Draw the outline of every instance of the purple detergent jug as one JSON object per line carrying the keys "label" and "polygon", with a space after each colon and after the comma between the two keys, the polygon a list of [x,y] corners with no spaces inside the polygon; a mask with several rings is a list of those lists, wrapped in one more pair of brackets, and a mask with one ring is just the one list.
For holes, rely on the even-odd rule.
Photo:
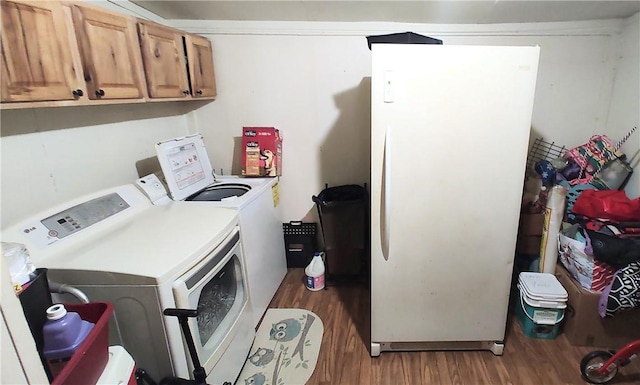
{"label": "purple detergent jug", "polygon": [[47,360],[54,376],[61,371],[64,366],[68,361],[87,336],[95,324],[81,319],[78,313],[74,312],[68,312],[63,304],[56,304],[46,309],[47,319],[43,329],[44,338],[43,355]]}

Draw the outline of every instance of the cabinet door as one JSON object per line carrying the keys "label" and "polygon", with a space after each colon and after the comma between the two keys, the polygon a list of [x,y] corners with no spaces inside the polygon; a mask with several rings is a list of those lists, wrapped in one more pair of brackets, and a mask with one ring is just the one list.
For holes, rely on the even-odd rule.
{"label": "cabinet door", "polygon": [[164,98],[185,97],[189,96],[189,88],[183,41],[181,32],[167,27],[152,23],[140,21],[138,24],[148,93],[151,98]]}
{"label": "cabinet door", "polygon": [[130,99],[143,97],[143,89],[141,79],[141,72],[142,66],[135,24],[133,18],[101,11],[96,9],[82,6],[74,5],[72,9],[75,29],[82,61],[89,99]]}
{"label": "cabinet door", "polygon": [[205,38],[197,35],[185,34],[185,42],[187,49],[189,73],[191,84],[192,95],[194,98],[201,97],[216,97],[216,89],[211,41]]}
{"label": "cabinet door", "polygon": [[71,45],[65,24],[65,18],[60,2],[34,2],[24,1],[16,2],[3,0],[1,4],[1,40],[2,44],[1,81],[2,90],[1,101],[9,102],[71,100],[82,94],[83,87],[79,87],[71,55]]}

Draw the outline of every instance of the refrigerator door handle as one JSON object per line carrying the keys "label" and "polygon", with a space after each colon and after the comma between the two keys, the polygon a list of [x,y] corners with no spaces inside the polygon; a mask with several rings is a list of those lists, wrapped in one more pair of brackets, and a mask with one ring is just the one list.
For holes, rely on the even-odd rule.
{"label": "refrigerator door handle", "polygon": [[381,194],[380,226],[381,232],[381,243],[383,258],[388,261],[389,257],[390,229],[390,214],[391,192],[391,127],[387,125],[385,132],[385,139],[383,159],[382,189]]}

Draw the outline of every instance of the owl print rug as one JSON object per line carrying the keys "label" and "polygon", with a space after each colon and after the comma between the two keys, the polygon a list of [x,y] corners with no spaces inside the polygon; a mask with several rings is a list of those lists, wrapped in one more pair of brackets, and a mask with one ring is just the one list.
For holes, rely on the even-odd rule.
{"label": "owl print rug", "polygon": [[235,385],[304,385],[311,376],[313,372],[317,361],[323,334],[323,324],[320,318],[312,312],[302,309],[274,309],[267,310],[258,330],[248,357]]}

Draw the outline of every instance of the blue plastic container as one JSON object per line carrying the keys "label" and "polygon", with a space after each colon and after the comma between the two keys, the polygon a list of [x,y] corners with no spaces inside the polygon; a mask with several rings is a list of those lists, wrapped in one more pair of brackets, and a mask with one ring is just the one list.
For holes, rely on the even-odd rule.
{"label": "blue plastic container", "polygon": [[561,323],[564,317],[564,309],[555,309],[551,308],[535,307],[528,304],[523,300],[521,292],[521,299],[520,303],[516,305],[516,314],[522,328],[523,334],[530,338],[547,339],[555,339],[558,335]]}

